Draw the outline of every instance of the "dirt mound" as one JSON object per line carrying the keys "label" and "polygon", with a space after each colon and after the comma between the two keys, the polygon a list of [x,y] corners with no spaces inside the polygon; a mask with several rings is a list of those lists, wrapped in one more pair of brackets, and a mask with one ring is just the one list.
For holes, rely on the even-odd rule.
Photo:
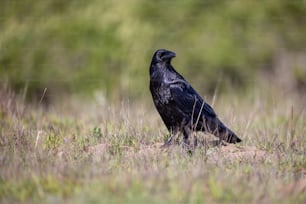
{"label": "dirt mound", "polygon": [[[268,159],[272,159],[271,154],[265,151],[261,150],[254,146],[227,145],[226,146],[222,146],[208,147],[206,151],[205,150],[207,157],[208,161],[212,162],[216,162],[221,160],[232,161],[244,161],[242,160],[262,161]],[[163,143],[157,143],[150,145],[140,145],[136,147],[130,146],[115,146],[108,144],[100,144],[88,147],[84,149],[85,151],[94,155],[94,156],[98,156],[102,155],[106,153],[115,153],[119,151],[124,154],[132,155],[139,154],[137,155],[146,154],[158,154],[165,151],[170,152],[174,149],[181,148],[180,146],[174,145],[168,148],[161,148]]]}
{"label": "dirt mound", "polygon": [[230,145],[226,145],[228,146],[223,146],[211,148],[207,150],[208,159],[212,161],[217,161],[221,159],[225,159],[231,161],[237,160],[242,161],[244,160],[261,161],[268,159],[271,159],[271,154],[266,151],[261,150],[254,146],[246,146]]}

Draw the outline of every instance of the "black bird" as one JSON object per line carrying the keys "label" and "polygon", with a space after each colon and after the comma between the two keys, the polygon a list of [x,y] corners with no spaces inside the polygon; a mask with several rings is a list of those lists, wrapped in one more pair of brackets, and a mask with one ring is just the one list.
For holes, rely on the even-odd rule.
{"label": "black bird", "polygon": [[201,97],[183,77],[175,70],[171,64],[171,60],[177,55],[174,52],[163,49],[159,49],[154,53],[150,67],[150,89],[155,106],[163,121],[170,133],[170,136],[163,146],[171,145],[173,137],[179,132],[183,132],[183,145],[189,146],[189,141],[188,139],[191,135],[193,131],[202,131],[210,133],[229,143],[236,143],[241,142],[241,139],[232,131],[228,128],[220,121],[212,107],[204,101]]}

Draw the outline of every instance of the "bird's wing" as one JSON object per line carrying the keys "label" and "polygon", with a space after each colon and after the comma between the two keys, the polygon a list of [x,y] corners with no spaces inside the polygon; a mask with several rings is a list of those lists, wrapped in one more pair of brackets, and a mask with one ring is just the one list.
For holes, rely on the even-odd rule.
{"label": "bird's wing", "polygon": [[191,114],[193,112],[196,117],[201,111],[201,114],[205,114],[206,116],[215,117],[216,117],[216,114],[211,106],[204,101],[191,86],[189,83],[184,80],[180,79],[176,79],[174,80],[164,82],[169,85],[171,95],[171,99],[178,107],[181,110],[187,114]]}

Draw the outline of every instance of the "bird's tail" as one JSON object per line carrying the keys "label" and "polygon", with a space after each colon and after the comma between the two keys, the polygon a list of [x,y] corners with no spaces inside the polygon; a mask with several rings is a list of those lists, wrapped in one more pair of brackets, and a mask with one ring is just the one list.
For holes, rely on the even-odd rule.
{"label": "bird's tail", "polygon": [[229,143],[238,143],[242,141],[235,133],[228,128],[227,127],[225,133],[220,135],[221,139]]}
{"label": "bird's tail", "polygon": [[211,121],[210,125],[207,127],[211,127],[211,128],[209,132],[220,138],[220,139],[225,141],[229,143],[238,143],[242,141],[233,131],[228,128],[217,118],[215,118],[215,121]]}

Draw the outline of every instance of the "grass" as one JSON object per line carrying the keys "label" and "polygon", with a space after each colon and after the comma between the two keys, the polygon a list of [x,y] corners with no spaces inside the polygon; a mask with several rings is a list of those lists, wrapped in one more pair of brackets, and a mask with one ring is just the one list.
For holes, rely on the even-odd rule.
{"label": "grass", "polygon": [[[21,97],[17,96],[4,87],[1,91],[0,112],[0,203],[7,203],[207,203],[304,203],[306,199],[306,142],[305,138],[306,124],[304,105],[305,98],[293,93],[285,94],[278,90],[263,89],[251,92],[246,95],[218,96],[214,105],[222,120],[242,137],[243,143],[235,146],[215,147],[200,145],[190,156],[179,146],[173,146],[165,150],[158,148],[168,134],[152,104],[145,102],[124,102],[117,104],[107,103],[101,96],[89,101],[70,98],[52,105],[46,108],[39,104],[26,104]],[[204,142],[212,137],[201,133],[197,136]]]}

